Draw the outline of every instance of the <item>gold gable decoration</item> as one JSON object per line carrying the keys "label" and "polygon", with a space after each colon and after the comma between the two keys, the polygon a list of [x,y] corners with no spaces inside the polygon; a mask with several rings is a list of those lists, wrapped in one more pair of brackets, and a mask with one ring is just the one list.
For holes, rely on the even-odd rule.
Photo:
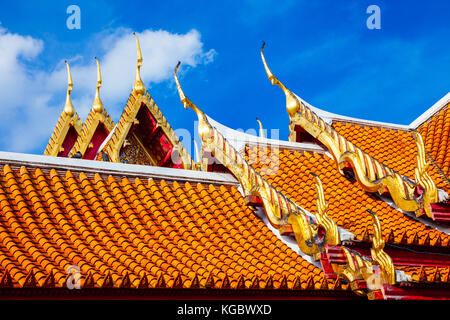
{"label": "gold gable decoration", "polygon": [[97,66],[97,82],[96,91],[92,107],[90,112],[83,126],[80,134],[76,142],[69,155],[72,158],[78,151],[83,156],[88,149],[93,147],[91,141],[93,137],[95,132],[100,125],[103,125],[105,130],[109,132],[114,128],[114,124],[110,117],[106,111],[100,97],[100,90],[102,83],[100,67],[99,60],[95,58]]}
{"label": "gold gable decoration", "polygon": [[184,169],[196,169],[195,164],[157,105],[146,90],[140,76],[140,70],[143,60],[139,42],[137,35],[134,33],[137,49],[137,59],[136,76],[133,88],[123,112],[112,134],[100,152],[102,152],[108,156],[109,161],[114,162],[120,162],[140,164],[158,166],[160,159],[157,159],[143,144],[133,131],[139,124],[137,117],[142,108],[146,108],[158,124],[154,129],[160,129],[171,144],[173,150],[177,152]]}
{"label": "gold gable decoration", "polygon": [[71,92],[73,87],[73,83],[69,64],[66,60],[67,71],[68,77],[68,83],[65,106],[52,133],[51,137],[45,150],[43,155],[53,156],[57,156],[63,151],[69,152],[69,150],[64,150],[63,144],[70,130],[73,129],[78,137],[81,131],[82,123],[72,104],[71,97]]}
{"label": "gold gable decoration", "polygon": [[[419,133],[415,134],[418,151],[416,171],[415,177],[416,181],[412,181],[402,176],[385,165],[381,163],[353,144],[336,131],[302,102],[273,75],[266,62],[263,51],[265,44],[261,47],[261,55],[264,66],[269,79],[273,85],[278,85],[286,95],[286,106],[290,119],[290,141],[295,141],[295,127],[300,126],[312,136],[325,145],[335,160],[341,174],[344,174],[344,168],[350,165],[355,173],[355,177],[366,192],[377,192],[381,194],[388,192],[397,206],[404,211],[413,212],[418,216],[424,213],[432,219],[430,204],[438,202],[436,185],[427,172],[423,142]],[[420,186],[424,193],[418,197],[414,194]]]}

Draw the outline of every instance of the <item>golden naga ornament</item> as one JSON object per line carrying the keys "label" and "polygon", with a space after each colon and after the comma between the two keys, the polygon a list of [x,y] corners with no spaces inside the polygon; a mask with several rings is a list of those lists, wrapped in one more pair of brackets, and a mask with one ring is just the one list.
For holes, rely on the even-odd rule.
{"label": "golden naga ornament", "polygon": [[315,215],[317,220],[317,224],[324,230],[325,236],[325,243],[331,245],[336,245],[340,244],[340,237],[337,225],[331,217],[327,215],[327,211],[328,205],[325,200],[323,186],[321,181],[319,177],[315,173],[311,172],[314,177],[318,196],[316,200],[317,204],[317,211]]}
{"label": "golden naga ornament", "polygon": [[[424,213],[432,219],[430,204],[438,202],[436,185],[426,171],[428,166],[425,161],[425,154],[422,140],[419,133],[415,134],[418,149],[417,164],[415,178],[415,182],[404,177],[378,161],[346,139],[331,126],[318,116],[274,76],[267,64],[263,51],[265,42],[261,49],[261,55],[264,66],[269,79],[273,85],[278,85],[286,95],[286,106],[290,119],[290,140],[295,142],[295,126],[300,126],[312,136],[325,145],[332,155],[341,174],[344,174],[344,168],[351,167],[357,180],[364,190],[368,192],[383,194],[388,192],[396,205],[404,211],[415,212],[418,217]],[[421,196],[416,196],[416,192],[420,188],[423,192]]]}
{"label": "golden naga ornament", "polygon": [[390,284],[395,284],[396,281],[394,265],[390,257],[384,250],[385,242],[382,237],[382,232],[380,223],[378,217],[370,210],[366,210],[371,216],[373,221],[372,223],[374,231],[372,238],[372,244],[371,255],[373,260],[376,264],[380,266],[381,272],[381,279],[383,283]]}
{"label": "golden naga ornament", "polygon": [[[185,95],[180,85],[177,73],[180,64],[179,62],[174,71],[175,76],[175,80],[181,101],[186,109],[191,107],[197,115],[199,120],[198,129],[199,135],[202,142],[202,149],[210,152],[212,156],[225,166],[239,181],[244,191],[247,196],[256,196],[260,198],[270,223],[282,233],[291,226],[300,250],[304,253],[310,255],[316,255],[326,243],[326,239],[330,239],[334,237],[320,239],[318,234],[319,226],[313,217],[308,215],[307,212],[285,196],[274,187],[253,168],[245,159],[217,130],[211,126],[206,115],[189,99]],[[326,223],[323,223],[324,228],[328,228]],[[326,221],[325,216],[322,221]]]}
{"label": "golden naga ornament", "polygon": [[[396,283],[396,272],[391,258],[384,250],[385,243],[382,237],[380,222],[375,214],[371,211],[367,210],[372,217],[374,232],[372,239],[371,258],[363,257],[357,252],[342,246],[346,261],[345,265],[334,265],[333,268],[338,275],[344,277],[350,284],[353,291],[360,295],[364,295],[372,291],[381,290],[383,285],[392,285]],[[366,288],[362,289],[358,283],[360,281],[366,282]]]}

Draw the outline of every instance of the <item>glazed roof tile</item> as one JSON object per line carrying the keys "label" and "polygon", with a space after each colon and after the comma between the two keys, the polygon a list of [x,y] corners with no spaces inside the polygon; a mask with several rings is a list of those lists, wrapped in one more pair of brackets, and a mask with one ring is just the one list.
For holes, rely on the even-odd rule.
{"label": "glazed roof tile", "polygon": [[339,226],[352,232],[358,239],[362,240],[373,232],[371,217],[366,213],[366,209],[370,209],[375,212],[380,220],[384,238],[389,242],[396,243],[412,244],[417,241],[421,244],[429,240],[431,245],[446,246],[450,244],[450,235],[429,227],[397,210],[384,201],[364,191],[358,187],[358,183],[340,174],[335,165],[334,160],[324,154],[281,149],[261,150],[254,146],[245,148],[245,155],[250,164],[256,169],[272,184],[285,195],[310,212],[314,213],[316,209],[316,192],[313,177],[310,172],[317,174],[323,183],[325,198],[328,204],[328,213]]}
{"label": "glazed roof tile", "polygon": [[[447,178],[450,176],[450,142],[449,138],[450,132],[450,108],[448,103],[446,106],[436,113],[425,122],[420,125],[417,129],[422,135],[424,139],[424,143],[425,147],[445,174]],[[450,187],[447,183],[447,190],[450,190]]]}
{"label": "glazed roof tile", "polygon": [[[372,125],[340,121],[334,121],[332,125],[334,129],[344,136],[345,138],[380,162],[404,176],[414,180],[414,170],[416,166],[416,158],[417,150],[415,141],[411,133],[406,130],[390,128]],[[429,125],[425,124],[425,128],[422,127],[418,130],[423,136],[425,147],[428,152],[435,150],[435,154],[432,153],[434,160],[436,154],[440,161],[435,160],[442,169],[447,159],[446,154],[446,149],[447,145],[443,144],[448,140],[438,138],[433,139],[436,126],[430,126],[430,133],[427,138],[426,131]],[[449,193],[450,191],[450,185],[440,173],[438,168],[434,165],[430,165],[428,172],[435,182],[437,187]],[[448,119],[447,131],[450,132],[450,114],[449,112]],[[450,156],[447,160],[450,161]]]}
{"label": "glazed roof tile", "polygon": [[212,279],[216,288],[251,286],[281,288],[285,287],[306,289],[312,283],[317,289],[321,287],[324,275],[322,271],[302,258],[274,235],[268,228],[253,212],[235,186],[225,185],[182,183],[151,179],[144,181],[136,176],[132,178],[94,175],[75,171],[49,170],[28,166],[4,165],[0,177],[0,269],[1,285],[10,282],[10,286],[20,287],[49,285],[54,281],[56,286],[66,286],[67,268],[72,265],[79,266],[82,276],[82,286],[179,287],[210,286]]}

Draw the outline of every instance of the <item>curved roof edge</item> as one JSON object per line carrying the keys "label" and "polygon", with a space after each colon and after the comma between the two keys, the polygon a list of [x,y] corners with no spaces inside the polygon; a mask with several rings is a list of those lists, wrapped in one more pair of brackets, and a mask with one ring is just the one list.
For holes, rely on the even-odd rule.
{"label": "curved roof edge", "polygon": [[207,116],[208,120],[212,126],[216,128],[228,141],[235,149],[241,151],[246,145],[250,145],[267,146],[295,150],[309,151],[311,152],[326,153],[328,150],[316,144],[310,143],[303,143],[293,142],[282,140],[271,139],[253,135],[237,130],[228,127],[222,124]]}
{"label": "curved roof edge", "polygon": [[412,128],[417,128],[423,123],[426,121],[437,112],[450,102],[450,92],[449,92],[421,115],[408,126]]}
{"label": "curved roof edge", "polygon": [[318,108],[313,106],[297,95],[294,95],[303,103],[310,108],[319,116],[326,122],[330,125],[333,120],[340,120],[348,122],[354,122],[359,124],[363,124],[375,126],[379,126],[402,130],[410,130],[410,125],[404,125],[391,123],[383,122],[368,120],[357,118],[345,116],[329,112]]}

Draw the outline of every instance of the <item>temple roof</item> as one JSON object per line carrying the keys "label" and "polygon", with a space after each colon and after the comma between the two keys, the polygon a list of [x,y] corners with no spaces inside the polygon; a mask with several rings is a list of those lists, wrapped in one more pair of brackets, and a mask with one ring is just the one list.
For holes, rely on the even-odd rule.
{"label": "temple roof", "polygon": [[173,73],[182,105],[192,109],[198,117],[198,132],[202,147],[202,160],[195,164],[146,89],[139,75],[143,60],[136,34],[137,62],[135,83],[119,121],[114,125],[100,99],[101,75],[97,59],[97,87],[92,109],[81,131],[76,131],[75,113],[70,101],[71,81],[70,68],[66,106],[55,130],[54,157],[37,156],[0,152],[0,244],[0,288],[65,288],[73,267],[80,270],[82,288],[124,289],[129,288],[154,290],[171,289],[253,290],[266,289],[288,296],[315,296],[348,297],[346,293],[373,299],[441,297],[448,288],[450,261],[450,212],[448,202],[448,163],[447,151],[450,122],[447,100],[443,99],[415,122],[415,127],[369,121],[336,115],[311,106],[286,88],[270,71],[261,50],[264,65],[270,81],[284,90],[290,121],[289,142],[264,138],[263,123],[257,119],[260,131],[259,137],[235,131],[210,118],[185,95],[177,76],[178,64]]}
{"label": "temple roof", "polygon": [[[76,159],[57,159],[58,163],[48,163],[44,157],[1,153],[0,163],[4,166],[0,178],[0,204],[3,214],[0,218],[0,238],[4,246],[0,247],[0,274],[10,276],[9,286],[17,287],[46,285],[61,287],[65,286],[68,266],[74,265],[80,268],[82,275],[82,286],[110,286],[187,287],[196,286],[222,288],[256,287],[291,288],[306,289],[310,280],[320,289],[324,274],[320,269],[306,261],[277,238],[253,212],[237,189],[235,181],[230,175],[197,172],[195,180],[189,171],[161,168],[164,179],[147,179],[146,167],[107,163],[102,166],[120,173],[119,167],[127,167],[128,172],[116,175],[94,173],[100,164]],[[78,168],[72,166],[79,161]]]}

